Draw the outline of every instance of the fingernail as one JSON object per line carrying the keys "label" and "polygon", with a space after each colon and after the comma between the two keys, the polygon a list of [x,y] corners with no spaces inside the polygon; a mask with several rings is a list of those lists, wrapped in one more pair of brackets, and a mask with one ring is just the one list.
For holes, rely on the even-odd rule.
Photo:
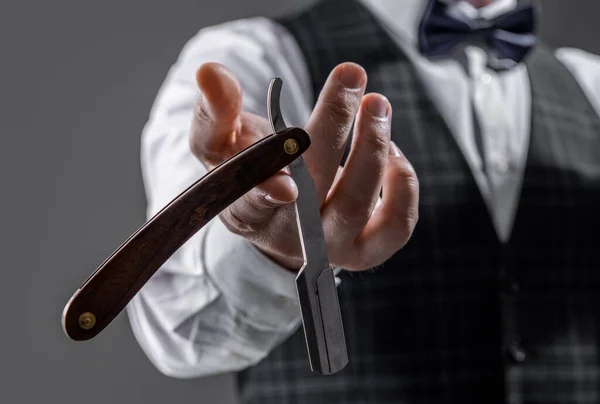
{"label": "fingernail", "polygon": [[[296,199],[297,195],[297,186],[296,184],[290,175],[282,175],[278,174],[275,179],[275,180],[280,191],[275,194],[279,194],[279,197],[275,197],[271,192],[265,191],[263,197],[266,201],[272,204],[281,205],[285,205],[291,203]],[[288,192],[283,191],[283,188],[286,188]],[[270,186],[274,185],[272,182]]]}
{"label": "fingernail", "polygon": [[379,95],[369,97],[367,104],[367,110],[374,116],[383,118],[388,116],[389,112],[389,104],[388,99],[381,95]]}
{"label": "fingernail", "polygon": [[269,194],[265,194],[264,197],[264,199],[268,202],[272,204],[283,205],[289,203],[289,202],[282,201],[273,197],[273,196]]}
{"label": "fingernail", "polygon": [[339,80],[342,85],[347,88],[353,89],[361,87],[363,83],[365,74],[363,69],[358,64],[349,63],[344,65],[341,69],[339,76]]}
{"label": "fingernail", "polygon": [[401,156],[401,152],[397,145],[392,141],[391,140],[389,150],[390,154],[396,157],[400,157]]}

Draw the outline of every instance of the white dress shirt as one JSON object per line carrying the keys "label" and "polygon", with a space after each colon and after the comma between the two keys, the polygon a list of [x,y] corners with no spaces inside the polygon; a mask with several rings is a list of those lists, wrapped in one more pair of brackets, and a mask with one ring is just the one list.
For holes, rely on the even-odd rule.
{"label": "white dress shirt", "polygon": [[[172,377],[190,378],[242,369],[258,362],[300,326],[294,274],[274,264],[244,239],[229,232],[218,219],[214,219],[174,254],[130,303],[127,310],[135,337],[150,360],[163,373]],[[198,91],[194,73],[201,64],[211,61],[222,63],[236,74],[243,86],[243,109],[266,117],[266,91],[272,78],[281,77],[284,82],[281,107],[288,125],[304,126],[310,114],[313,97],[308,70],[297,42],[283,27],[266,18],[250,18],[204,28],[186,44],[159,91],[142,136],[141,163],[148,204],[148,219],[192,183],[205,174],[205,170],[188,148],[188,135]],[[372,11],[415,66],[426,90],[449,127],[466,158],[490,212],[499,240],[506,241],[509,236],[519,196],[530,130],[530,89],[526,68],[523,64],[502,75],[486,68],[486,54],[478,48],[467,48],[468,67],[452,59],[431,61],[419,54],[416,47],[417,29],[426,0],[362,0]],[[600,112],[600,57],[573,48],[562,48],[555,54],[574,75],[595,108]],[[478,11],[465,2],[452,4],[450,10],[457,18],[492,17],[514,7],[517,0],[498,0]],[[475,145],[472,113],[477,114],[483,140],[485,162]],[[484,163],[488,170],[487,176],[482,169]]]}

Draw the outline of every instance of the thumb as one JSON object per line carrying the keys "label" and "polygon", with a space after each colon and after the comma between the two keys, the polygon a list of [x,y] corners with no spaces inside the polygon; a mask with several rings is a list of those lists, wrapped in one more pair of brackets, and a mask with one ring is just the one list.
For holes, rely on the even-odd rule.
{"label": "thumb", "polygon": [[193,152],[205,165],[212,166],[219,164],[226,158],[225,154],[236,141],[235,137],[239,130],[242,105],[242,90],[239,82],[235,75],[223,65],[211,62],[203,64],[196,72],[196,81],[201,93],[196,106],[196,111],[193,119],[190,143]]}

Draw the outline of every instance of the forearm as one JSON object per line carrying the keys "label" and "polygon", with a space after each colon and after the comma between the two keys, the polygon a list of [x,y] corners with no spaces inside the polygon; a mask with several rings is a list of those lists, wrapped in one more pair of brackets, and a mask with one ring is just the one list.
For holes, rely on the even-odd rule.
{"label": "forearm", "polygon": [[[273,347],[292,333],[301,322],[295,295],[294,275],[267,261],[244,240],[232,238],[218,221],[214,221],[205,233],[184,246],[178,258],[184,260],[198,258],[197,264],[208,270],[188,275],[165,268],[150,281],[128,306],[128,312],[135,337],[150,360],[161,372],[172,377],[185,378],[202,376],[238,370],[255,364],[270,352]],[[226,248],[215,246],[227,242]]]}

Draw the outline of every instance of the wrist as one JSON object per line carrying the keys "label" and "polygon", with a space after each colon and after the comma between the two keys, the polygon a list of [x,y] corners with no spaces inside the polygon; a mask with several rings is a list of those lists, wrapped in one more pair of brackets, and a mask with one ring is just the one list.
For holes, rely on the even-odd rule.
{"label": "wrist", "polygon": [[285,330],[297,323],[299,313],[297,304],[296,273],[285,269],[261,251],[252,243],[244,237],[231,233],[221,221],[215,219],[209,228],[201,248],[202,253],[201,258],[207,277],[215,286],[220,293],[232,306],[240,309],[244,314],[244,320],[264,329],[272,329]]}

